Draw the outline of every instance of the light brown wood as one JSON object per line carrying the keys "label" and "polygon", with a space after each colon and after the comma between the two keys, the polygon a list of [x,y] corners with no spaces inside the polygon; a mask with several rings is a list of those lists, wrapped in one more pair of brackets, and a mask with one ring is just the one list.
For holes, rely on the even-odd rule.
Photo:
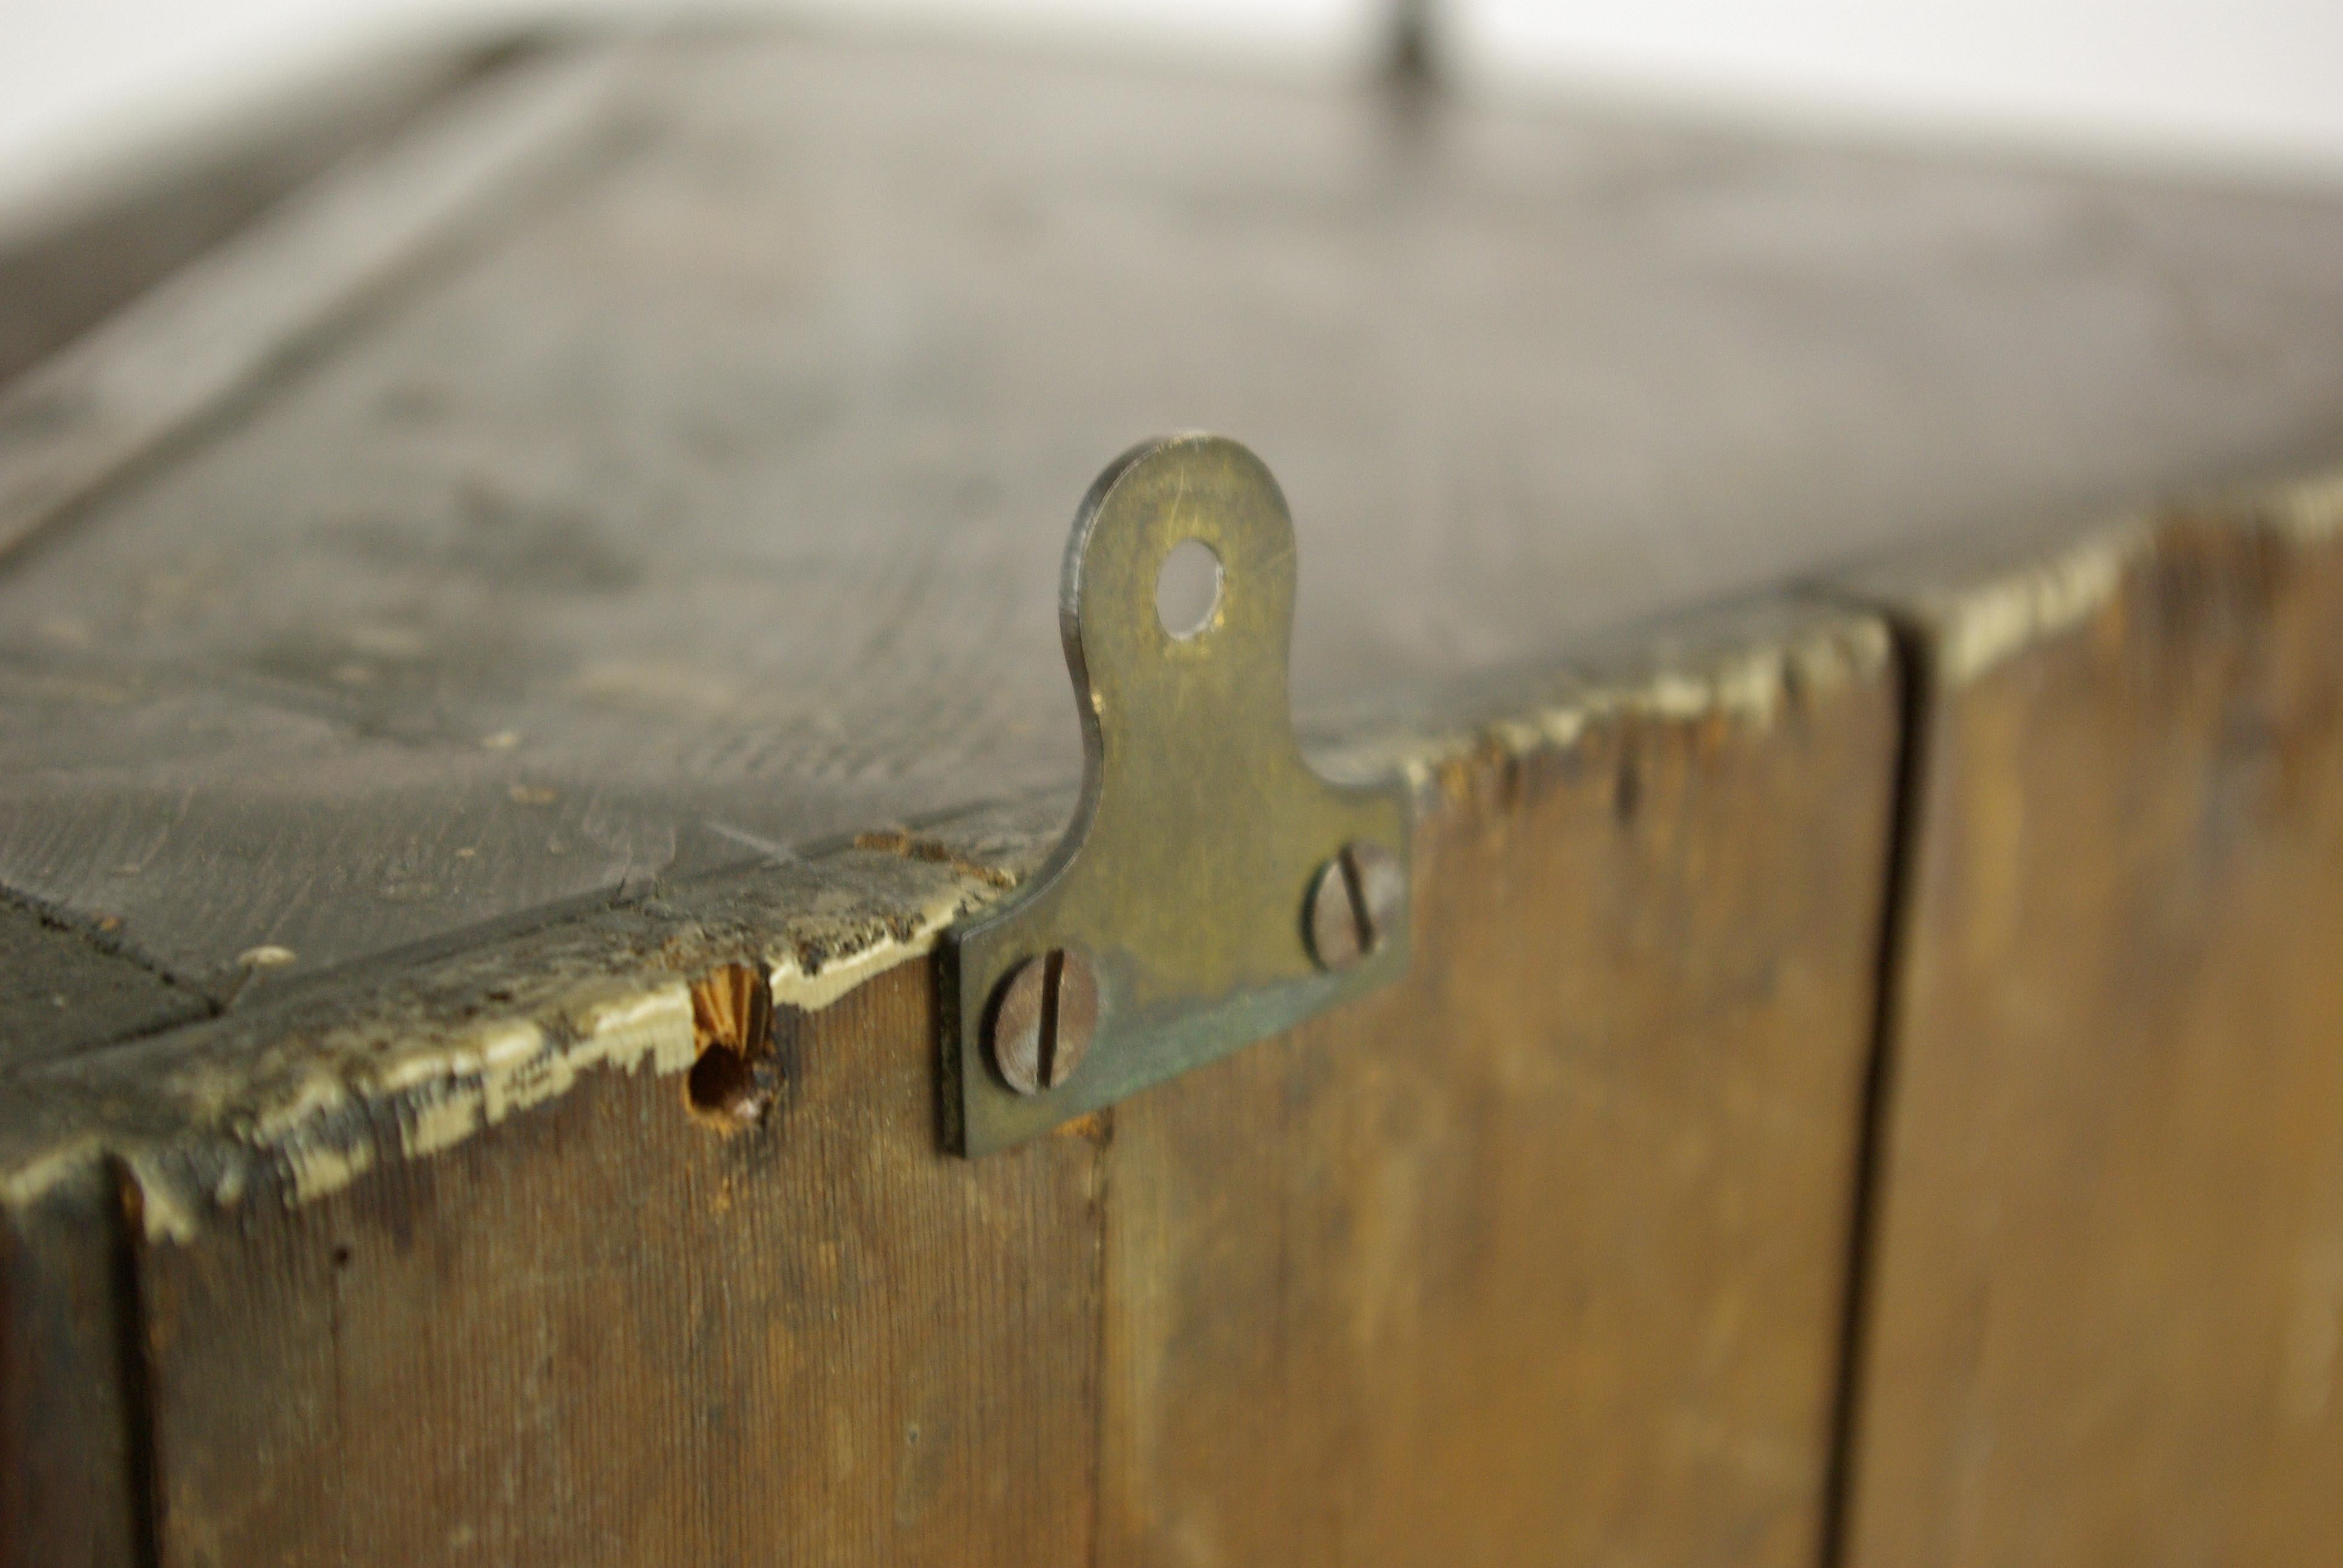
{"label": "light brown wood", "polygon": [[1096,1152],[1084,1138],[1055,1138],[979,1164],[941,1154],[934,1139],[932,992],[925,966],[904,965],[812,1017],[781,1009],[773,1044],[785,1087],[764,1125],[728,1135],[690,1112],[683,1077],[592,1072],[560,1098],[434,1157],[400,1161],[326,1199],[286,1209],[266,1190],[249,1194],[251,1219],[143,1249],[164,1568],[315,1564],[994,1563],[1083,1562],[1091,1536],[1099,1275]]}
{"label": "light brown wood", "polygon": [[1979,572],[1930,566],[1870,586],[1907,618],[1927,681],[1878,1188],[1881,1194],[1855,1437],[1848,1563],[1856,1568],[2302,1565],[2331,1562],[2343,1529],[2343,491],[2331,482],[2090,537],[2051,558]]}
{"label": "light brown wood", "polygon": [[1896,685],[1875,625],[1812,626],[1765,656],[1781,705],[1773,713],[1601,711],[1570,742],[1516,754],[1483,749],[1443,767],[1415,835],[1414,972],[1401,987],[1116,1108],[1104,1175],[1108,1197],[1102,1562],[1114,1564],[1528,1563],[1811,1564],[1821,1529],[1858,1106],[1866,1070],[1897,732]]}

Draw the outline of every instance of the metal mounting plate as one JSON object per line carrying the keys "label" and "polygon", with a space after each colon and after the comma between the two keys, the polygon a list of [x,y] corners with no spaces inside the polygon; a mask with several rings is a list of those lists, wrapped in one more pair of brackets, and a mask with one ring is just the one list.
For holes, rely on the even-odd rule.
{"label": "metal mounting plate", "polygon": [[[1349,845],[1377,848],[1404,869],[1410,814],[1401,784],[1353,789],[1324,780],[1304,762],[1292,729],[1286,678],[1297,568],[1291,520],[1282,493],[1262,462],[1235,441],[1193,434],[1147,443],[1121,457],[1091,488],[1079,511],[1063,563],[1061,628],[1081,715],[1087,763],[1080,806],[1067,836],[1019,897],[956,928],[944,946],[943,1101],[946,1141],[970,1156],[1006,1148],[1276,1031],[1403,974],[1407,963],[1406,889],[1402,877],[1357,961],[1331,970],[1313,960],[1306,914],[1319,874]],[[1054,1087],[1021,1094],[999,1072],[986,1034],[1008,979],[1025,961],[1055,951],[1083,953],[1096,980],[1096,1020],[1079,1066]],[[1192,538],[1208,547],[1220,563],[1220,594],[1203,625],[1185,638],[1167,632],[1157,612],[1157,581],[1169,555]]]}

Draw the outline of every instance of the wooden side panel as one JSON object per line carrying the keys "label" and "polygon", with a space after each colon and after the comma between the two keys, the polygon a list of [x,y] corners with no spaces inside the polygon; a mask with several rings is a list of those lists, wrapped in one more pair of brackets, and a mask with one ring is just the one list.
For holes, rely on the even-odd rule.
{"label": "wooden side panel", "polygon": [[[1916,601],[1934,676],[1884,1152],[1848,1560],[1859,1568],[2333,1563],[2343,1541],[2343,556],[2332,489],[2280,503],[2268,527],[2178,521],[2147,542],[2110,540],[1962,595]],[[2003,648],[2027,617],[2056,622]]]}
{"label": "wooden side panel", "polygon": [[1861,673],[1786,690],[1770,715],[1622,713],[1595,719],[1568,745],[1513,757],[1487,751],[1449,767],[1418,832],[1413,973],[1401,987],[1117,1107],[1109,1164],[1102,1561],[1114,1564],[1524,1563],[1810,1564],[1817,1544],[1837,1356],[1855,1137],[1866,1069],[1898,725],[1895,677],[1877,647]]}
{"label": "wooden side panel", "polygon": [[135,1392],[122,1357],[128,1324],[115,1181],[102,1160],[83,1161],[39,1194],[8,1204],[0,1235],[0,1568],[129,1568],[142,1562],[144,1518]]}
{"label": "wooden side panel", "polygon": [[724,1136],[687,1111],[682,1078],[589,1071],[567,1093],[440,1152],[378,1167],[336,1194],[287,1209],[260,1192],[189,1241],[154,1240],[146,1252],[165,1565],[266,1564],[1021,1563],[1083,1562],[1091,1544],[1099,1227],[1093,1146],[1068,1136],[974,1164],[939,1153],[934,1134],[931,979],[911,962],[813,1015],[782,1012],[774,1038],[786,1090],[763,1127]]}

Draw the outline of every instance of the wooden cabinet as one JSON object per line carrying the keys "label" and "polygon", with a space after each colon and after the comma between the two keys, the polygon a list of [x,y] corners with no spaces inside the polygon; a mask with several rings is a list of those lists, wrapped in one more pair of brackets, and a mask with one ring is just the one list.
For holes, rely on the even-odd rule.
{"label": "wooden cabinet", "polygon": [[[0,390],[0,1557],[29,1564],[859,1563],[1939,1564],[2317,1563],[2333,1555],[2343,1273],[2343,491],[2310,475],[2343,425],[2343,199],[2179,185],[1065,64],[747,36],[530,52],[468,77]],[[1003,1153],[950,1153],[939,1119],[940,940],[1030,879],[1072,816],[1081,739],[1053,628],[1060,542],[1085,484],[1135,437],[1204,426],[1247,440],[1282,482],[1298,540],[1293,706],[1315,767],[1405,785],[1413,820],[1405,979]]]}

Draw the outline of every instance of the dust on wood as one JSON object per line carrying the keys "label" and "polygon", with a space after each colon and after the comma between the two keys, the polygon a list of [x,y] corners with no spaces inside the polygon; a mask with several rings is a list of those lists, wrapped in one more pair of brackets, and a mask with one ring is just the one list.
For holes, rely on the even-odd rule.
{"label": "dust on wood", "polygon": [[[1856,1111],[1868,1052],[1898,713],[1879,627],[1852,618],[1799,628],[1711,669],[1703,703],[1667,678],[1507,723],[1425,761],[1425,806],[1415,832],[1414,971],[1402,985],[1116,1107],[1108,1152],[1101,1555],[1104,1563],[1652,1563],[1807,1565],[1819,1541]],[[1794,669],[1837,673],[1782,702],[1737,701],[1728,694],[1798,689]]]}

